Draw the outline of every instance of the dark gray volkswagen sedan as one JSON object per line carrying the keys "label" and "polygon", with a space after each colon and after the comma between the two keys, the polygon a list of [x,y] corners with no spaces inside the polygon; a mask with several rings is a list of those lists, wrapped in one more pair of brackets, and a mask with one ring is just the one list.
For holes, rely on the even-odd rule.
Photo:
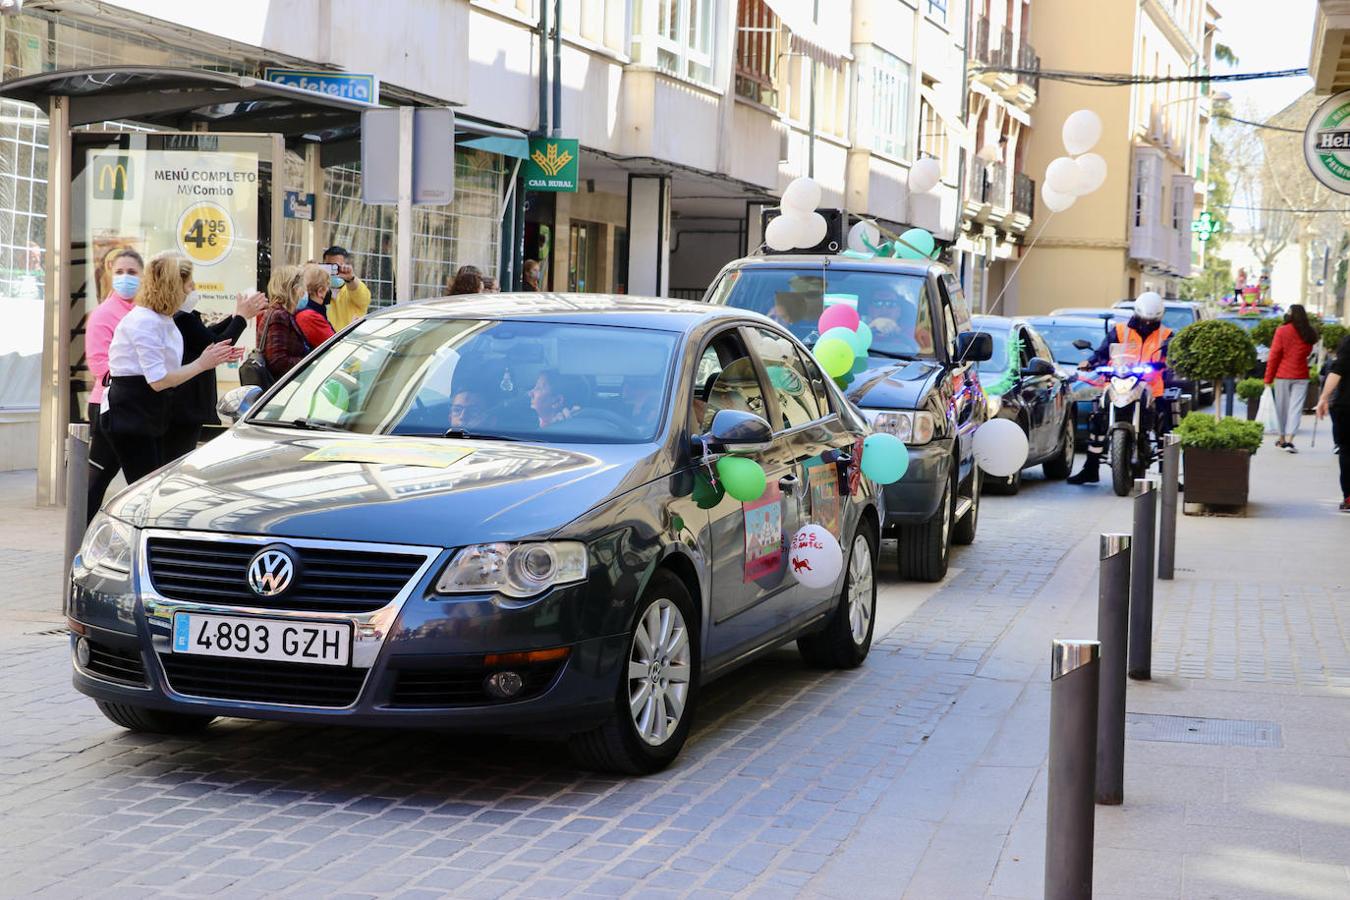
{"label": "dark gray volkswagen sedan", "polygon": [[[115,723],[136,730],[183,732],[204,727],[218,716],[377,726],[420,726],[565,736],[581,765],[630,773],[651,772],[671,762],[686,739],[701,684],[793,639],[808,663],[842,668],[862,664],[872,640],[879,516],[872,484],[859,474],[864,424],[798,341],[770,320],[735,309],[654,300],[533,294],[415,304],[366,317],[323,346],[260,398],[256,388],[230,392],[225,403],[248,407],[229,432],[121,493],[94,519],[74,564],[69,608],[75,683]],[[831,585],[809,589],[789,571],[789,540],[808,522],[827,528],[842,545],[842,569]],[[767,479],[760,499],[738,502],[715,475],[717,459],[729,453],[757,460]]]}

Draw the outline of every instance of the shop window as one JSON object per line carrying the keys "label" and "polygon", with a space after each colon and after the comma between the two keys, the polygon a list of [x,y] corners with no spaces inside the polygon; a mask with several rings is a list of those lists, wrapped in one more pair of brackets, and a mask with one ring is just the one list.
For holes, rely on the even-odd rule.
{"label": "shop window", "polygon": [[595,223],[583,222],[573,220],[569,230],[568,280],[567,291],[572,292],[598,292],[602,289],[599,280],[603,226]]}

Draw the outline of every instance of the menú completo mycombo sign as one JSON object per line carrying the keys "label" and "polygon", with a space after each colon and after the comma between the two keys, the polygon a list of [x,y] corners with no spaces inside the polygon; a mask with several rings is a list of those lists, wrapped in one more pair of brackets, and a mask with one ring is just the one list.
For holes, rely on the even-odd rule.
{"label": "men\u00fa completo mycombo sign", "polygon": [[1321,184],[1338,193],[1350,194],[1350,92],[1342,92],[1323,102],[1317,109],[1306,126],[1304,137],[1305,159],[1312,173]]}

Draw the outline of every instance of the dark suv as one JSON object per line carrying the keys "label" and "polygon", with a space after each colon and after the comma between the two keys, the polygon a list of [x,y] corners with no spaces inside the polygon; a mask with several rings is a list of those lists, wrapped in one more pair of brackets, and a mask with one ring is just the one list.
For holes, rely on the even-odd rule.
{"label": "dark suv", "polygon": [[973,458],[973,436],[987,414],[975,364],[992,356],[992,341],[971,328],[971,315],[957,278],[941,264],[912,260],[809,255],[778,255],[738,259],[724,268],[706,295],[706,301],[767,314],[810,346],[817,340],[817,323],[826,304],[846,303],[855,307],[874,335],[868,358],[858,362],[844,385],[846,397],[861,409],[874,430],[893,434],[907,442],[911,463],[903,479],[884,488],[885,536],[898,539],[900,574],[917,580],[938,581],[946,575],[951,544],[970,544],[975,538],[980,497],[980,475]]}

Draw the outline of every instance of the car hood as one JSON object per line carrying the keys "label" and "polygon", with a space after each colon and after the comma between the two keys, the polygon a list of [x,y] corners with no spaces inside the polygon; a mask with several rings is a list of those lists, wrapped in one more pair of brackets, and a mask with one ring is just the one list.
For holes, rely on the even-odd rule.
{"label": "car hood", "polygon": [[443,546],[547,536],[607,499],[649,480],[656,468],[644,462],[660,455],[654,445],[570,445],[556,446],[494,441],[468,441],[296,432],[241,424],[119,496],[109,507],[110,513],[140,527]]}
{"label": "car hood", "polygon": [[942,371],[942,367],[934,361],[878,361],[873,359],[869,368],[854,376],[854,380],[845,391],[846,397],[857,406],[864,409],[914,409],[919,407],[936,374]]}

